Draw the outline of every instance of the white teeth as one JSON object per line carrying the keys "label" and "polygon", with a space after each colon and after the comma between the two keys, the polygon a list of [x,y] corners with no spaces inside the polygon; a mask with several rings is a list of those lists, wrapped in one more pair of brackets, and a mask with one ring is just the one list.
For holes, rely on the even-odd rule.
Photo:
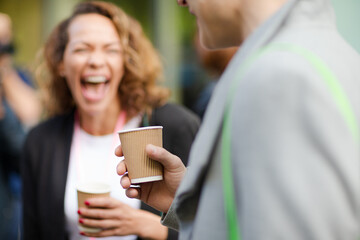
{"label": "white teeth", "polygon": [[89,83],[99,83],[106,82],[106,77],[104,76],[90,76],[86,78],[85,77],[85,81]]}

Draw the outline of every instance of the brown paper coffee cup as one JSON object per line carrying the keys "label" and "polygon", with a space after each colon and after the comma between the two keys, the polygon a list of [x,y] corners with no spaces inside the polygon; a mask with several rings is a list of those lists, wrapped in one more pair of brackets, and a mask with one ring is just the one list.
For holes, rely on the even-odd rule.
{"label": "brown paper coffee cup", "polygon": [[145,148],[147,144],[151,144],[162,147],[162,126],[154,126],[150,127],[144,127],[121,131],[118,132],[120,139],[123,152],[131,184],[137,184],[147,182],[162,180],[163,178],[163,168],[161,164],[149,158],[145,152]]}
{"label": "brown paper coffee cup", "polygon": [[[111,189],[110,185],[104,183],[94,182],[90,182],[88,183],[83,183],[78,185],[77,190],[78,204],[78,208],[86,208],[85,202],[87,199],[101,197],[109,197]],[[78,227],[80,231],[84,232],[93,233],[99,232],[103,229],[99,228],[94,228],[88,227],[82,224],[78,223]]]}

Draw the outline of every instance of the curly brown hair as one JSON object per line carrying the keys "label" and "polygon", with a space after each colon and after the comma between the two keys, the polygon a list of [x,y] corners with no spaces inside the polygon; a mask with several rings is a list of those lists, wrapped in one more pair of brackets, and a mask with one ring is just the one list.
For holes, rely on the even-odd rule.
{"label": "curly brown hair", "polygon": [[115,26],[120,38],[121,45],[124,51],[124,64],[125,72],[118,90],[122,107],[125,109],[130,117],[135,115],[142,111],[146,111],[165,103],[169,96],[169,90],[158,85],[157,81],[161,79],[162,75],[162,64],[159,56],[149,40],[145,35],[140,24],[121,9],[112,3],[96,1],[82,2],[76,6],[71,16],[59,23],[52,32],[43,49],[44,61],[38,69],[36,74],[38,78],[40,86],[44,89],[45,105],[47,112],[47,116],[52,116],[62,114],[71,110],[75,107],[75,103],[69,88],[68,87],[65,78],[60,75],[59,69],[59,65],[62,61],[64,52],[69,39],[68,32],[68,28],[73,19],[81,14],[96,13],[109,18]]}

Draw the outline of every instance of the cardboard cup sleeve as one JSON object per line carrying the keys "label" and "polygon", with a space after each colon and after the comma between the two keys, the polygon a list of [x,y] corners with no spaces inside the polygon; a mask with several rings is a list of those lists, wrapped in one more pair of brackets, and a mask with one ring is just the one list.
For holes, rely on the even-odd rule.
{"label": "cardboard cup sleeve", "polygon": [[[85,202],[87,199],[101,197],[109,197],[110,195],[111,190],[110,185],[104,183],[96,182],[90,182],[86,183],[82,183],[77,186],[78,208],[86,208]],[[99,232],[103,229],[99,228],[94,228],[86,226],[82,224],[78,223],[78,227],[80,231],[84,232],[93,233]]]}
{"label": "cardboard cup sleeve", "polygon": [[123,152],[131,184],[137,184],[147,182],[158,181],[163,179],[163,168],[161,164],[156,161],[149,158],[145,152],[145,148],[147,144],[151,144],[162,147],[163,146],[162,139],[162,126],[153,126],[151,127],[144,127],[121,131],[118,132],[120,139]]}

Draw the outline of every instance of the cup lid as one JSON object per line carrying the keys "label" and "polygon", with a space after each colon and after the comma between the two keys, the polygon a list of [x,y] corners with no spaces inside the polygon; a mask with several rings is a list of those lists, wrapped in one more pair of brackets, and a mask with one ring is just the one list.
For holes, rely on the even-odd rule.
{"label": "cup lid", "polygon": [[105,183],[99,182],[86,182],[78,184],[77,189],[78,191],[88,193],[98,194],[107,193],[111,191],[111,189],[110,185]]}
{"label": "cup lid", "polygon": [[139,131],[153,129],[161,129],[164,127],[162,126],[150,126],[146,127],[142,127],[129,129],[118,131],[118,134],[123,133],[137,131]]}

